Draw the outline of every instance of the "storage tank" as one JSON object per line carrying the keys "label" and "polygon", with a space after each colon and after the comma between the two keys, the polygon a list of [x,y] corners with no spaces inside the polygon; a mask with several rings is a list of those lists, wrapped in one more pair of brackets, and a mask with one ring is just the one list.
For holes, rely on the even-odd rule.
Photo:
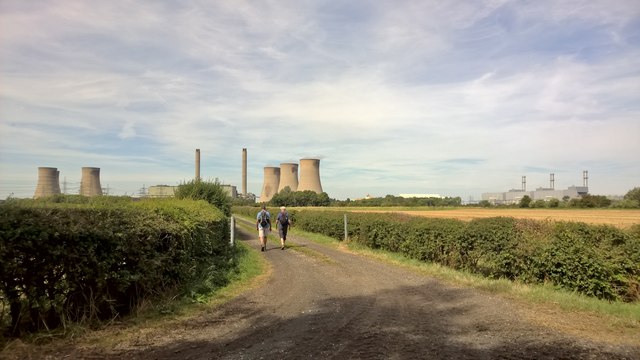
{"label": "storage tank", "polygon": [[51,167],[38,167],[38,180],[36,188],[34,195],[34,198],[38,198],[50,196],[61,193],[59,183],[59,172],[57,168]]}
{"label": "storage tank", "polygon": [[280,167],[264,167],[264,181],[260,199],[261,202],[266,202],[270,201],[277,192],[278,187],[280,179]]}
{"label": "storage tank", "polygon": [[298,187],[298,164],[294,163],[281,163],[280,166],[280,180],[278,190],[278,192],[282,191],[285,187],[289,187],[291,191],[297,191]]}
{"label": "storage tank", "polygon": [[319,170],[320,160],[318,159],[300,159],[300,179],[297,191],[303,191],[310,190],[319,193],[323,192],[320,179],[320,174]]}
{"label": "storage tank", "polygon": [[82,167],[82,173],[80,194],[84,196],[95,196],[102,195],[102,190],[100,182],[100,168],[90,167]]}

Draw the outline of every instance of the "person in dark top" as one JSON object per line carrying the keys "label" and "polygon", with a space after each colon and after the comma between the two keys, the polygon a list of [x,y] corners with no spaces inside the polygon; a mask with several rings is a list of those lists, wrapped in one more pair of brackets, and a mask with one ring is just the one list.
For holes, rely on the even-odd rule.
{"label": "person in dark top", "polygon": [[285,243],[287,236],[288,229],[291,224],[291,221],[289,215],[284,206],[280,207],[280,212],[277,217],[277,229],[278,227],[281,243],[281,250],[285,250]]}

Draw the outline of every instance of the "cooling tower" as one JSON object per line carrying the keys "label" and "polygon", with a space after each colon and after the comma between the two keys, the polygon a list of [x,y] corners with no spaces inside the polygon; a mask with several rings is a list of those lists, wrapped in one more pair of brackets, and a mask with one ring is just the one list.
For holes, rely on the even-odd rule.
{"label": "cooling tower", "polygon": [[90,167],[82,167],[82,173],[80,194],[84,196],[93,196],[102,195],[102,190],[100,182],[100,168]]}
{"label": "cooling tower", "polygon": [[59,179],[59,172],[57,168],[47,167],[38,167],[38,180],[36,188],[34,195],[34,198],[38,198],[50,196],[57,194],[60,194]]}
{"label": "cooling tower", "polygon": [[278,192],[282,191],[285,187],[289,187],[291,191],[297,191],[298,187],[298,164],[292,163],[282,163],[280,166],[280,180],[278,190]]}
{"label": "cooling tower", "polygon": [[300,180],[297,191],[303,191],[310,190],[319,193],[323,192],[320,179],[319,167],[320,163],[320,159],[300,159]]}
{"label": "cooling tower", "polygon": [[59,178],[60,172],[58,169],[56,172],[55,182],[56,181],[54,189],[55,190],[57,194],[59,194],[61,193],[60,189],[60,185]]}
{"label": "cooling tower", "polygon": [[195,152],[195,181],[200,181],[200,149],[196,149]]}
{"label": "cooling tower", "polygon": [[243,147],[242,152],[242,194],[243,196],[247,196],[247,149]]}
{"label": "cooling tower", "polygon": [[262,191],[260,198],[260,202],[265,202],[270,201],[277,192],[278,187],[280,179],[280,167],[264,167],[264,181]]}

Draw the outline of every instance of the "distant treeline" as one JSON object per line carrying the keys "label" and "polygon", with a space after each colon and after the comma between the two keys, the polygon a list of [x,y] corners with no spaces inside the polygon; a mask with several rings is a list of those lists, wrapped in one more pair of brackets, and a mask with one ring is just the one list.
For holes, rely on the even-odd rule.
{"label": "distant treeline", "polygon": [[344,206],[367,207],[380,207],[403,206],[407,207],[426,206],[434,207],[455,206],[462,206],[462,201],[460,197],[449,197],[439,198],[435,197],[423,198],[407,198],[391,195],[386,195],[385,197],[381,197],[353,200],[347,199],[343,201],[339,200],[333,200],[331,204],[333,206]]}
{"label": "distant treeline", "polygon": [[[461,197],[450,197],[438,198],[434,197],[424,198],[407,198],[391,195],[380,197],[352,200],[348,198],[344,200],[331,199],[326,192],[318,194],[312,191],[292,191],[287,187],[272,197],[267,204],[273,206],[291,206],[295,207],[314,206],[323,207],[327,206],[340,207],[448,207],[463,206]],[[562,199],[534,200],[526,195],[516,204],[494,204],[482,199],[478,204],[470,204],[465,206],[482,207],[535,208],[640,208],[640,186],[628,191],[623,200],[612,200],[604,196],[587,194],[579,198],[572,199],[567,196]],[[248,199],[233,199],[233,206],[257,206],[261,204]]]}
{"label": "distant treeline", "polygon": [[[403,206],[407,207],[426,206],[436,207],[455,206],[462,206],[462,201],[460,197],[430,198],[406,198],[390,195],[383,197],[353,200],[349,199],[343,200],[331,199],[326,192],[318,193],[309,190],[305,191],[291,191],[289,187],[285,188],[273,196],[273,197],[267,204],[271,206],[280,206],[303,207],[307,206],[326,207],[330,206],[335,207],[388,207]],[[258,206],[262,203],[255,203],[251,200],[239,199],[234,199],[233,206]]]}

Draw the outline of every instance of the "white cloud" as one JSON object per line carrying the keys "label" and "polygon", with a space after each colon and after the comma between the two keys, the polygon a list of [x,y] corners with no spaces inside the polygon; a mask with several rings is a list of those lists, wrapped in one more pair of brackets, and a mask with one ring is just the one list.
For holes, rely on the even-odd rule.
{"label": "white cloud", "polygon": [[[128,2],[91,4],[65,1],[33,6],[23,2],[3,2],[0,8],[0,127],[0,173],[23,174],[25,181],[35,181],[32,170],[44,160],[62,162],[71,169],[99,161],[104,173],[127,182],[191,177],[192,149],[201,148],[212,175],[238,182],[240,148],[249,147],[253,191],[260,191],[261,166],[318,154],[323,155],[323,183],[333,197],[364,196],[363,184],[380,192],[437,192],[463,195],[504,189],[528,167],[552,168],[577,174],[584,167],[610,172],[611,181],[598,184],[594,192],[624,192],[640,176],[634,155],[640,151],[637,141],[640,85],[639,55],[631,26],[640,16],[633,1],[551,2],[520,3],[507,1],[461,2],[394,2],[327,4],[311,1],[275,5],[268,2],[189,2],[177,4]],[[474,163],[454,163],[448,159],[479,159]],[[602,164],[616,164],[615,172]],[[131,170],[143,166],[145,173]]]}

